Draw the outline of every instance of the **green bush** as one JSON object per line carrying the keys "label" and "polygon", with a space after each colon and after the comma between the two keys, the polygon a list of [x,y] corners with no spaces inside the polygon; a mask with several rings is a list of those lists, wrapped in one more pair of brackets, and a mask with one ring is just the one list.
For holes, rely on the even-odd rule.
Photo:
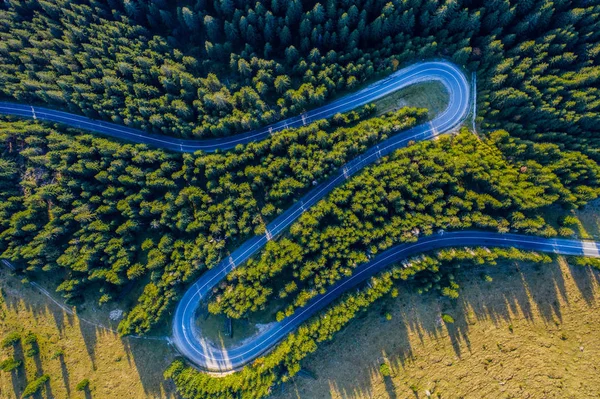
{"label": "green bush", "polygon": [[559,219],[559,225],[567,227],[571,226],[575,226],[579,224],[579,220],[575,216],[571,215],[567,215],[562,217]]}
{"label": "green bush", "polygon": [[381,373],[383,377],[388,377],[391,375],[391,371],[389,366],[385,363],[382,363],[380,366],[380,373]]}
{"label": "green bush", "polygon": [[453,317],[451,315],[447,314],[443,313],[445,314],[442,314],[442,319],[445,323],[449,324],[453,324],[455,321]]}
{"label": "green bush", "polygon": [[85,391],[89,388],[90,382],[88,378],[81,380],[76,386],[76,390],[79,391]]}
{"label": "green bush", "polygon": [[566,227],[559,227],[558,230],[558,234],[563,237],[571,237],[575,235],[575,231],[573,229]]}
{"label": "green bush", "polygon": [[44,386],[44,385],[49,379],[50,378],[48,374],[45,374],[35,380],[31,381],[25,388],[22,394],[22,398],[25,398],[30,397],[41,391]]}
{"label": "green bush", "polygon": [[20,360],[16,360],[13,358],[10,358],[6,359],[0,363],[0,370],[7,372],[10,372],[16,369],[21,366],[22,362]]}
{"label": "green bush", "polygon": [[12,332],[7,335],[2,341],[1,345],[3,348],[7,348],[13,346],[18,342],[20,341],[21,337],[20,333],[16,332]]}
{"label": "green bush", "polygon": [[63,349],[59,349],[55,351],[51,357],[52,360],[54,360],[62,356],[64,356],[64,351]]}
{"label": "green bush", "polygon": [[25,351],[25,355],[29,357],[32,357],[38,354],[39,352],[37,337],[34,332],[28,332],[24,339],[24,342],[26,346]]}
{"label": "green bush", "polygon": [[599,258],[579,257],[569,257],[569,262],[575,265],[580,266],[586,266],[593,267],[597,269],[600,269],[600,260]]}

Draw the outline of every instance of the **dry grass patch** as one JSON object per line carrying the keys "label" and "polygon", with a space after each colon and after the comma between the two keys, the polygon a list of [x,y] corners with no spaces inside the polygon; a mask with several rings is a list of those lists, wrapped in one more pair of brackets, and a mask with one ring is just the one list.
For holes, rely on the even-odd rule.
{"label": "dry grass patch", "polygon": [[[600,292],[600,274],[587,268],[570,266],[561,258],[551,265],[522,265],[514,263],[462,272],[458,280],[461,285],[461,295],[457,301],[441,300],[438,296],[408,293],[409,287],[402,286],[405,293],[377,304],[361,319],[355,321],[338,335],[331,344],[324,345],[303,364],[319,377],[316,381],[297,379],[275,398],[426,398],[428,394],[435,398],[569,398],[598,397],[600,393],[599,368],[597,360],[600,356],[600,314],[597,303]],[[391,366],[390,376],[383,377],[379,367],[384,361]],[[494,279],[487,283],[479,275],[483,270]],[[455,323],[443,323],[442,314],[451,315]],[[391,322],[381,316],[387,312],[392,314]]]}
{"label": "dry grass patch", "polygon": [[[175,356],[174,352],[165,341],[152,341],[129,338],[121,339],[113,332],[84,323],[76,316],[70,315],[30,286],[25,285],[3,268],[0,272],[0,339],[12,332],[19,332],[23,338],[30,331],[36,335],[40,353],[29,358],[22,352],[27,345],[22,341],[21,347],[0,349],[0,361],[16,354],[15,358],[23,359],[25,366],[11,373],[0,372],[0,399],[20,398],[27,384],[45,373],[51,377],[44,387],[42,397],[47,398],[175,398],[173,387],[163,380],[162,373]],[[108,323],[108,309],[89,309],[85,314],[86,319]],[[81,382],[89,378],[89,388]]]}

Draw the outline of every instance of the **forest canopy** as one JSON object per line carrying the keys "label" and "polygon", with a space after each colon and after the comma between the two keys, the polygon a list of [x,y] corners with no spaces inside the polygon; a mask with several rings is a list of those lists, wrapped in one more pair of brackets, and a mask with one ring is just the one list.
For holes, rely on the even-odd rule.
{"label": "forest canopy", "polygon": [[57,290],[76,304],[85,293],[100,292],[99,303],[107,303],[132,282],[148,278],[138,304],[120,326],[121,333],[144,333],[157,323],[174,302],[185,283],[220,260],[224,250],[230,250],[247,237],[264,232],[265,223],[275,217],[301,193],[374,144],[421,121],[426,114],[425,110],[407,108],[375,118],[360,120],[371,115],[373,108],[368,106],[337,118],[334,126],[323,120],[298,129],[284,131],[266,140],[222,154],[174,154],[140,145],[124,144],[90,134],[64,133],[30,122],[0,122],[0,150],[3,154],[0,166],[0,248],[5,256],[23,264],[29,272],[59,273],[63,279]]}
{"label": "forest canopy", "polygon": [[[600,126],[600,3],[596,0],[400,0],[247,1],[243,0],[107,0],[13,0],[0,2],[0,95],[3,100],[48,106],[161,134],[190,138],[227,136],[304,112],[420,59],[447,58],[475,75],[477,84],[477,131],[410,146],[359,173],[296,221],[285,236],[270,242],[260,254],[234,272],[211,299],[210,310],[241,318],[274,298],[285,298],[289,305],[278,317],[284,317],[385,248],[440,229],[476,228],[566,237],[575,234],[564,218],[558,226],[547,221],[548,213],[580,207],[599,196]],[[264,232],[264,224],[279,214],[314,184],[375,144],[425,120],[426,110],[407,108],[375,118],[370,106],[330,121],[319,121],[225,153],[179,155],[139,145],[121,143],[65,127],[0,118],[0,252],[29,276],[59,275],[58,291],[74,304],[91,295],[103,305],[135,286],[137,303],[118,327],[121,334],[144,334],[165,318],[186,286],[247,238]],[[437,253],[410,260],[411,270],[396,266],[372,279],[378,283],[343,297],[321,316],[316,316],[255,364],[222,379],[214,379],[176,361],[167,373],[185,398],[265,397],[272,384],[289,379],[300,369],[300,361],[375,300],[394,291],[395,280],[408,280],[421,290],[435,290],[452,299],[459,291],[451,271],[462,263],[493,262],[498,258],[546,261],[545,256],[517,251],[472,249]]]}
{"label": "forest canopy", "polygon": [[411,0],[390,3],[384,0],[269,1],[260,2],[237,0],[167,2],[144,0],[79,1],[55,0],[39,2],[11,0],[0,5],[7,9],[0,14],[0,89],[5,96],[28,102],[38,102],[156,132],[183,137],[201,137],[226,135],[256,127],[306,110],[378,76],[386,75],[400,65],[431,57],[448,57],[478,74],[480,112],[486,127],[507,129],[514,135],[555,142],[597,157],[599,97],[599,5],[594,1],[539,0],[535,1]]}
{"label": "forest canopy", "polygon": [[475,229],[490,229],[502,233],[513,231],[544,236],[573,235],[573,230],[565,228],[559,232],[544,220],[543,210],[553,205],[569,208],[581,206],[600,195],[600,168],[595,162],[576,152],[562,151],[555,145],[533,143],[510,137],[506,131],[495,131],[483,142],[465,129],[460,135],[443,137],[436,141],[424,142],[397,152],[377,165],[365,168],[361,174],[335,190],[305,213],[292,225],[285,237],[268,243],[260,255],[227,275],[227,285],[222,284],[209,307],[209,311],[237,318],[242,317],[249,311],[257,311],[274,298],[285,298],[289,305],[277,318],[289,316],[319,293],[324,293],[330,285],[353,273],[353,269],[378,253],[398,243],[415,241],[420,235],[429,235],[440,230]]}

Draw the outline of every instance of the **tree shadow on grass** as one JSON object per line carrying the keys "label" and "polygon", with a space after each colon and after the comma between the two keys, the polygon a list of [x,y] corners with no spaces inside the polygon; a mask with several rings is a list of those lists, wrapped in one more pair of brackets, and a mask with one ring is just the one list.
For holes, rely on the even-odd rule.
{"label": "tree shadow on grass", "polygon": [[91,399],[93,398],[91,390],[88,385],[82,391],[84,395],[85,399]]}
{"label": "tree shadow on grass", "polygon": [[[53,293],[54,287],[44,287],[40,284],[33,286],[38,283],[24,283],[18,280],[24,277],[17,272],[9,271],[0,267],[0,279],[2,279],[6,288],[12,295],[3,295],[8,308],[16,313],[24,310],[32,314],[36,321],[46,317],[51,313],[61,338],[67,325],[72,326],[74,322],[74,316],[68,313],[40,291],[42,288],[58,302],[63,302],[58,296]],[[62,305],[66,308],[70,308],[68,305]]]}
{"label": "tree shadow on grass", "polygon": [[397,399],[397,397],[396,390],[391,377],[390,376],[386,376],[385,378],[384,376],[384,382],[386,390],[387,393],[390,399]]}
{"label": "tree shadow on grass", "polygon": [[594,289],[594,284],[598,284],[600,281],[600,272],[596,269],[589,267],[585,267],[575,265],[569,266],[570,276],[578,288],[584,300],[591,306],[595,305],[596,301]]}
{"label": "tree shadow on grass", "polygon": [[[153,340],[141,338],[127,337],[123,337],[121,340],[129,366],[132,372],[137,372],[142,386],[146,395],[150,397],[165,399],[174,399],[179,397],[175,395],[175,389],[171,382],[164,379],[163,374],[166,369],[171,363],[175,356],[174,350],[168,346],[167,342],[162,340]],[[84,340],[87,352],[92,362],[94,369],[96,369],[96,349],[100,334],[108,334],[117,336],[115,332],[86,323],[80,322],[79,324],[82,336]],[[86,398],[92,398],[92,391],[86,390]]]}
{"label": "tree shadow on grass", "polygon": [[45,386],[45,395],[46,399],[53,399],[54,397],[51,386],[51,379],[48,379],[45,383],[44,388]]}
{"label": "tree shadow on grass", "polygon": [[180,397],[175,393],[174,384],[169,380],[165,380],[163,373],[169,366],[176,355],[174,349],[168,345],[166,341],[160,340],[155,340],[151,341],[129,337],[124,337],[123,342],[128,359],[137,372],[143,387],[145,393],[154,397],[159,397],[162,399],[176,399]]}
{"label": "tree shadow on grass", "polygon": [[27,384],[27,377],[25,367],[25,360],[24,353],[21,341],[18,341],[13,347],[13,358],[17,361],[21,361],[21,366],[11,372],[11,376],[13,391],[16,397],[20,398],[23,391]]}
{"label": "tree shadow on grass", "polygon": [[[406,293],[413,291],[409,283],[399,283],[398,288],[402,293],[399,300],[385,299],[372,305],[362,318],[354,320],[335,337],[332,343],[320,344],[319,350],[306,359],[306,365],[317,369],[321,379],[311,384],[322,392],[329,391],[332,397],[351,398],[371,397],[374,393],[374,385],[379,378],[373,378],[383,353],[389,360],[395,372],[402,375],[411,366],[414,358],[413,345],[423,344],[425,340],[449,339],[455,356],[459,358],[472,351],[469,335],[471,326],[480,322],[489,322],[498,327],[504,328],[516,317],[532,323],[543,323],[553,328],[562,321],[561,303],[569,306],[566,283],[570,276],[566,270],[571,270],[577,286],[588,303],[593,303],[595,294],[590,279],[597,280],[599,272],[562,267],[556,262],[549,264],[530,264],[511,262],[505,262],[498,266],[466,267],[455,276],[458,284],[466,289],[460,291],[459,299],[451,300],[432,293],[422,295]],[[396,386],[395,390],[384,380],[385,389],[389,397],[391,392],[399,397],[411,397],[413,392],[412,388]],[[451,364],[455,359],[440,351],[429,360],[433,363]],[[294,387],[299,397],[309,397],[316,392],[307,388],[303,382],[298,381]],[[390,310],[393,316],[391,321],[383,321],[380,315],[383,308]],[[449,313],[456,321],[452,324],[443,323],[440,317],[442,313]],[[369,351],[359,350],[360,342],[366,340],[377,343],[369,345]],[[328,375],[343,375],[344,386],[337,381],[328,379]],[[491,276],[493,281],[488,283],[480,277],[484,273]],[[424,390],[420,388],[415,392],[424,394]]]}
{"label": "tree shadow on grass", "polygon": [[67,394],[67,398],[71,396],[70,385],[70,375],[68,369],[66,365],[65,359],[63,353],[58,356],[59,363],[60,361],[61,372],[64,385],[66,389]]}
{"label": "tree shadow on grass", "polygon": [[[97,369],[97,355],[99,342],[105,334],[116,335],[113,331],[84,322],[81,318],[68,313],[60,306],[66,306],[60,298],[55,297],[58,304],[53,302],[33,287],[24,285],[13,276],[8,276],[2,281],[8,292],[0,291],[2,298],[8,310],[18,318],[20,314],[27,314],[27,318],[33,315],[34,321],[47,321],[51,315],[56,323],[59,337],[64,339],[65,322],[78,329],[93,369]],[[172,382],[164,380],[163,373],[175,356],[174,351],[163,341],[156,341],[142,340],[125,337],[121,340],[132,370],[137,370],[145,392],[149,397],[160,398],[176,398]],[[27,378],[23,366],[12,372],[13,389],[16,397],[20,397],[27,383]],[[52,361],[60,361],[61,373],[68,397],[76,393],[70,391],[71,384],[69,370],[64,357],[61,355]],[[24,353],[20,343],[17,349],[16,359],[24,362]],[[41,360],[38,356],[35,360],[38,375],[43,375]],[[46,387],[47,397],[53,397],[51,387],[47,383]],[[85,395],[93,396],[93,390]],[[115,329],[116,325],[110,325],[109,328]],[[7,273],[4,269],[0,273]],[[21,331],[22,335],[27,331]]]}
{"label": "tree shadow on grass", "polygon": [[[8,309],[17,314],[24,311],[31,314],[36,321],[46,318],[51,314],[58,331],[60,339],[64,337],[64,333],[67,325],[72,326],[75,320],[75,317],[56,304],[50,299],[39,291],[37,287],[19,281],[19,275],[0,268],[0,277],[5,285],[5,289],[8,293],[1,293]],[[60,303],[62,300],[57,296],[53,294],[53,299]],[[52,295],[52,289],[48,289],[47,292]],[[64,304],[65,308],[70,308]]]}
{"label": "tree shadow on grass", "polygon": [[[44,371],[42,363],[39,344],[37,340],[29,344],[29,348],[33,354],[31,357],[33,358],[36,368],[35,378],[38,378],[44,375]],[[44,384],[45,391],[45,395],[46,399],[55,398],[52,390],[50,378]],[[36,396],[42,397],[41,393]]]}
{"label": "tree shadow on grass", "polygon": [[[495,326],[509,322],[516,315],[520,315],[532,324],[540,315],[542,321],[548,325],[559,324],[562,320],[560,301],[568,303],[565,282],[565,277],[559,265],[555,262],[548,264],[537,264],[513,262],[505,262],[498,266],[481,266],[463,269],[458,275],[459,285],[469,285],[469,292],[462,292],[457,300],[448,308],[448,312],[455,317],[456,323],[448,326],[447,331],[456,355],[460,358],[463,351],[471,352],[471,344],[469,338],[469,326],[479,321],[492,321]],[[506,288],[501,291],[494,286],[494,280],[500,280]],[[492,277],[492,282],[484,282],[480,276],[484,273]],[[490,296],[490,289],[497,291],[493,300]]]}
{"label": "tree shadow on grass", "polygon": [[93,370],[97,370],[96,359],[96,347],[98,339],[98,334],[101,332],[99,328],[90,324],[79,321],[79,326],[80,332],[84,342],[86,350],[91,361]]}

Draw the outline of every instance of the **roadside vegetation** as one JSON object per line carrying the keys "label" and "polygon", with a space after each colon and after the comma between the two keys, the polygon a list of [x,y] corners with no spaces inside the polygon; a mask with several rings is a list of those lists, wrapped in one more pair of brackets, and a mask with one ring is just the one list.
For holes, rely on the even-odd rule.
{"label": "roadside vegetation", "polygon": [[[368,22],[384,4],[356,4],[343,17],[337,1],[305,10],[301,1],[277,1],[271,4],[190,1],[183,5],[137,0],[109,3],[92,0],[72,1],[56,0],[46,2],[11,1],[0,6],[7,8],[0,19],[0,78],[2,94],[21,101],[41,103],[155,132],[184,137],[204,137],[228,135],[268,124],[322,104],[330,98],[355,89],[368,80],[388,74],[404,63],[417,57],[416,51],[401,40],[394,46],[389,38],[379,51],[371,51],[371,46],[390,34],[405,35],[388,27],[395,17],[393,6],[385,11],[390,19],[384,26],[382,17],[370,26]],[[432,55],[435,47],[428,38],[422,38],[426,51],[419,52],[418,58]],[[46,54],[51,54],[52,61],[48,64]],[[468,54],[464,52],[460,60],[464,62]]]}
{"label": "roadside vegetation", "polygon": [[[499,249],[474,251],[470,250],[458,251],[452,249],[441,251],[434,256],[425,256],[409,260],[410,266],[400,264],[370,279],[367,285],[359,291],[347,293],[321,314],[312,318],[282,341],[271,353],[254,361],[252,365],[244,368],[241,372],[215,378],[186,365],[183,360],[176,360],[165,373],[166,377],[174,380],[184,398],[198,398],[209,397],[217,399],[236,397],[245,399],[266,397],[271,391],[273,384],[286,382],[301,369],[300,361],[317,350],[319,344],[330,340],[353,319],[376,301],[388,295],[394,297],[398,295],[398,290],[395,286],[395,281],[415,279],[422,284],[430,278],[420,290],[427,291],[439,280],[439,276],[445,274],[446,278],[452,279],[452,271],[458,270],[462,266],[468,267],[474,264],[486,263],[493,265],[499,259],[508,259],[521,261],[544,262],[551,261],[548,256],[514,249],[510,250]],[[442,274],[439,268],[443,261],[444,273]]]}
{"label": "roadside vegetation", "polygon": [[[466,399],[545,396],[556,399],[565,398],[592,397],[600,388],[596,375],[596,364],[600,351],[598,299],[600,294],[599,273],[573,264],[571,259],[559,257],[551,263],[500,261],[495,265],[474,266],[468,263],[455,274],[461,286],[460,297],[455,300],[440,297],[436,293],[420,294],[414,291],[410,282],[398,284],[399,296],[388,295],[362,312],[331,341],[320,344],[317,350],[302,361],[302,369],[317,375],[315,380],[296,375],[290,383],[273,388],[271,399],[309,399],[313,398],[354,399],[373,397],[384,399],[420,397],[443,398],[462,397]],[[596,207],[585,212],[587,218],[598,222]],[[446,314],[453,318],[455,323],[449,324],[440,320]],[[381,365],[389,366],[390,376],[385,378]],[[384,319],[386,313],[392,314],[392,321]],[[484,280],[481,275],[487,275],[493,282]]]}
{"label": "roadside vegetation", "polygon": [[[477,74],[479,138],[467,132],[403,149],[351,179],[299,219],[279,240],[271,241],[260,255],[234,272],[213,296],[210,311],[241,318],[276,297],[290,302],[280,319],[384,249],[439,229],[478,228],[567,237],[578,232],[578,224],[563,215],[598,197],[600,152],[600,4],[584,0],[562,1],[370,1],[197,1],[169,2],[138,0],[21,1],[0,2],[0,93],[4,99],[54,107],[167,135],[198,138],[230,135],[298,114],[420,59],[444,57]],[[91,298],[105,307],[131,292],[138,299],[119,326],[119,334],[145,334],[169,318],[174,304],[187,285],[246,238],[264,232],[264,226],[314,184],[373,145],[426,119],[426,109],[406,108],[379,116],[373,106],[276,134],[267,140],[239,147],[227,153],[182,155],[114,141],[73,130],[4,118],[0,120],[0,254],[14,261],[26,278],[60,278],[57,289],[70,303],[80,304]],[[185,398],[265,397],[276,383],[288,381],[300,368],[300,361],[380,297],[395,294],[396,280],[410,280],[412,286],[456,299],[460,284],[453,275],[458,264],[505,259],[548,260],[530,252],[473,250],[435,253],[411,261],[411,276],[395,267],[373,278],[370,286],[346,295],[245,370],[216,380],[176,360],[166,373]],[[23,357],[8,353],[1,369],[14,373],[46,346],[40,334],[7,331],[6,342],[22,342]],[[36,369],[21,392],[45,390],[56,376]],[[97,378],[78,374],[83,392],[95,389]],[[380,113],[401,106],[392,98],[380,103]],[[449,312],[442,320],[449,326],[461,321]],[[580,264],[597,266],[597,262],[579,259]]]}
{"label": "roadside vegetation", "polygon": [[[309,210],[290,228],[289,234],[277,241],[269,242],[259,258],[228,274],[229,286],[221,286],[209,308],[213,312],[222,311],[231,317],[241,317],[246,312],[260,309],[273,295],[289,299],[289,308],[277,318],[282,318],[339,279],[352,274],[352,269],[373,255],[397,243],[415,241],[420,234],[430,234],[439,229],[485,228],[505,232],[512,230],[547,236],[558,235],[556,228],[543,218],[543,209],[573,209],[598,196],[600,167],[580,153],[559,150],[557,146],[543,145],[512,138],[506,132],[496,131],[484,141],[464,130],[460,135],[443,137],[436,141],[422,142],[398,151],[377,165],[371,166]],[[494,264],[497,259],[548,262],[549,256],[506,249],[452,249],[439,251],[434,257],[428,255],[412,259],[371,279],[369,284],[359,292],[346,294],[326,311],[308,321],[267,355],[239,373],[216,379],[176,361],[165,375],[175,380],[186,398],[208,396],[222,398],[239,395],[243,398],[263,397],[274,383],[286,381],[301,369],[300,361],[318,348],[318,343],[329,340],[361,311],[386,294],[398,295],[393,280],[410,280],[421,293],[433,290],[452,300],[459,296],[459,283],[453,275],[464,264]],[[564,171],[580,171],[576,179],[570,172],[561,181]],[[562,233],[571,237],[575,231],[566,228]],[[452,316],[447,315],[444,322],[451,324]]]}
{"label": "roadside vegetation", "polygon": [[486,126],[505,129],[516,135],[554,141],[596,156],[598,125],[598,60],[599,5],[583,0],[550,2],[546,0],[481,2],[461,1],[444,2],[415,0],[395,4],[384,0],[344,2],[329,0],[323,2],[275,1],[266,3],[222,1],[151,2],[140,0],[103,2],[94,0],[29,2],[16,0],[2,3],[0,23],[0,88],[5,96],[28,102],[40,102],[145,129],[185,137],[220,136],[266,124],[315,106],[374,77],[386,75],[401,65],[425,58],[444,56],[478,71],[481,112]]}
{"label": "roadside vegetation", "polygon": [[436,81],[422,82],[397,91],[377,100],[373,103],[376,108],[376,115],[380,115],[406,107],[426,108],[428,112],[428,119],[432,119],[440,114],[447,106],[449,102],[449,94],[443,83]]}
{"label": "roadside vegetation", "polygon": [[423,120],[426,110],[407,108],[378,117],[360,121],[373,113],[373,107],[368,106],[333,118],[331,122],[319,121],[301,128],[282,132],[266,140],[222,154],[174,154],[140,145],[125,144],[78,132],[64,133],[48,127],[27,122],[0,122],[0,152],[4,155],[0,164],[0,250],[29,273],[42,272],[61,275],[63,281],[56,289],[73,303],[81,302],[85,293],[96,292],[99,303],[108,303],[134,280],[146,285],[138,303],[119,327],[121,334],[144,333],[161,320],[187,283],[220,260],[224,250],[231,249],[243,239],[264,232],[265,223],[276,216],[314,183],[325,178],[340,165],[357,156],[376,143]]}
{"label": "roadside vegetation", "polygon": [[[344,277],[352,274],[354,268],[378,253],[398,243],[415,241],[420,235],[429,235],[440,229],[489,229],[501,232],[515,231],[545,236],[563,235],[572,236],[575,232],[566,226],[556,229],[544,220],[543,210],[556,204],[567,209],[578,207],[600,195],[600,166],[580,153],[561,150],[556,145],[540,144],[513,138],[503,131],[492,132],[483,140],[465,130],[460,135],[443,137],[436,141],[423,142],[397,152],[377,165],[371,166],[303,214],[280,240],[269,242],[259,256],[228,274],[227,285],[221,285],[208,309],[214,313],[224,313],[230,317],[239,318],[249,311],[256,311],[273,298],[285,298],[289,304],[288,308],[278,314],[279,321]],[[451,296],[455,291],[454,282],[437,282],[440,292]]]}

